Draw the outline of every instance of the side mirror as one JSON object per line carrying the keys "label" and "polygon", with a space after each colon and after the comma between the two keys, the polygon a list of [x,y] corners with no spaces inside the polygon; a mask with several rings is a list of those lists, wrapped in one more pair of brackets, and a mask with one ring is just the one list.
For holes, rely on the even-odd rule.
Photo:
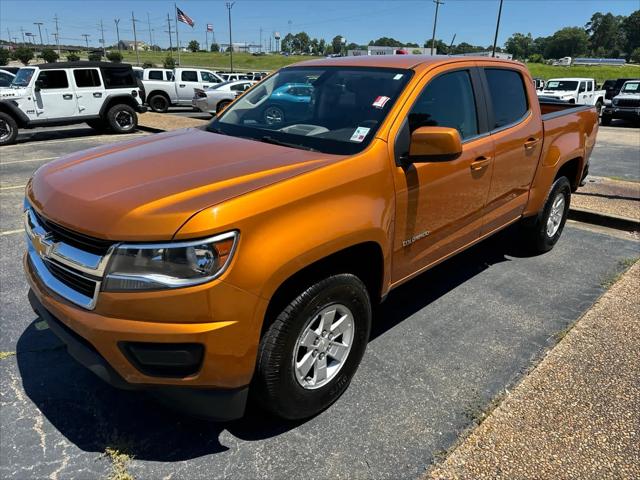
{"label": "side mirror", "polygon": [[44,84],[45,83],[41,80],[36,80],[35,85],[34,91],[37,92],[38,92],[43,88]]}
{"label": "side mirror", "polygon": [[409,162],[416,163],[426,162],[449,161],[458,158],[462,152],[462,142],[458,130],[446,127],[420,127],[412,132],[409,153]]}

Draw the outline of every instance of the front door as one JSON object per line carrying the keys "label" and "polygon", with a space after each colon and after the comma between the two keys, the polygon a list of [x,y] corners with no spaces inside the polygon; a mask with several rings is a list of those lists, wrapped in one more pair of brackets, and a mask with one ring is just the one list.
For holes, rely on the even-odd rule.
{"label": "front door", "polygon": [[98,115],[104,102],[105,90],[101,77],[99,69],[94,68],[88,69],[73,69],[73,75],[79,115],[83,116]]}
{"label": "front door", "polygon": [[420,126],[437,126],[455,128],[460,134],[463,144],[462,154],[455,160],[411,164],[407,167],[395,167],[394,178],[396,190],[396,224],[394,246],[392,281],[398,283],[453,253],[479,238],[483,211],[490,186],[491,173],[493,168],[493,140],[486,133],[486,123],[483,105],[482,88],[475,64],[471,62],[462,65],[460,70],[443,72],[440,68],[423,79],[418,87],[421,91],[414,103],[400,117],[399,121],[404,122],[397,133],[394,156],[404,155],[408,141],[400,141],[403,137],[408,139],[411,132]]}
{"label": "front door", "polygon": [[194,88],[201,88],[201,83],[199,82],[197,70],[191,70],[183,69],[180,73],[180,78],[176,80],[178,86],[177,91],[179,101],[183,102],[186,101],[190,102],[194,96]]}
{"label": "front door", "polygon": [[62,119],[77,116],[77,104],[74,92],[69,79],[67,70],[63,69],[48,69],[44,70],[40,70],[35,84],[36,90],[34,96],[38,115],[37,119]]}

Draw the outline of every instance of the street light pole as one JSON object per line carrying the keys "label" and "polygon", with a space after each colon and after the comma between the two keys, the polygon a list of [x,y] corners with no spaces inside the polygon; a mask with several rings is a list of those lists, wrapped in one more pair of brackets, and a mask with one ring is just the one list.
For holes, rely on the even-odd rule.
{"label": "street light pole", "polygon": [[233,72],[233,52],[232,35],[231,14],[231,10],[233,6],[235,3],[235,1],[231,2],[226,2],[226,7],[228,10],[229,37],[230,64],[230,71]]}
{"label": "street light pole", "polygon": [[40,44],[43,45],[42,33],[41,32],[41,27],[43,24],[43,22],[33,22],[35,23],[33,24],[38,26],[39,35],[40,39]]}
{"label": "street light pole", "polygon": [[440,0],[433,0],[433,1],[436,5],[436,6],[433,29],[431,46],[430,55],[433,56],[434,50],[435,39],[436,31],[437,20],[439,7],[440,4],[444,4],[445,3]]}
{"label": "street light pole", "polygon": [[497,41],[498,36],[501,14],[503,4],[503,0],[500,0],[499,10],[497,20],[495,35],[494,40],[492,53],[492,57],[495,57]]}

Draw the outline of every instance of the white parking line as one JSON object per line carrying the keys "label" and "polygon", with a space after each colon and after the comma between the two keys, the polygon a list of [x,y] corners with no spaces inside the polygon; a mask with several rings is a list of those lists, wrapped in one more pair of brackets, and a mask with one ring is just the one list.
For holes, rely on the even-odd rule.
{"label": "white parking line", "polygon": [[3,236],[15,234],[24,232],[24,229],[20,228],[22,229],[12,230],[11,230],[0,232],[0,236]]}
{"label": "white parking line", "polygon": [[20,185],[8,186],[0,187],[0,191],[7,190],[19,189],[23,189],[26,187],[26,183],[25,185]]}
{"label": "white parking line", "polygon": [[33,159],[21,160],[5,162],[0,161],[0,165],[5,165],[23,163],[31,162],[46,161],[57,159],[59,157],[45,157],[47,158]]}

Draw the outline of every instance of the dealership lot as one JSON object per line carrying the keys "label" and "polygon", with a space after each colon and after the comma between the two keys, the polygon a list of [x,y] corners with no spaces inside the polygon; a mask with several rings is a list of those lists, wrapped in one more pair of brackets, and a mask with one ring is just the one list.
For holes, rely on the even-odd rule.
{"label": "dealership lot", "polygon": [[[509,229],[393,292],[379,311],[367,353],[350,389],[331,409],[304,423],[286,423],[251,412],[245,419],[225,425],[207,424],[169,412],[140,393],[114,391],[68,357],[58,340],[38,321],[28,305],[20,261],[24,246],[20,230],[23,185],[36,168],[60,155],[133,137],[98,135],[91,129],[77,126],[64,129],[41,129],[21,135],[19,144],[0,150],[1,273],[0,351],[5,352],[0,360],[3,434],[0,443],[2,478],[60,477],[87,478],[108,474],[112,465],[103,454],[110,447],[135,457],[126,468],[141,478],[217,478],[232,475],[248,478],[294,477],[346,477],[415,478],[469,426],[495,395],[514,384],[563,330],[593,304],[608,283],[623,267],[623,262],[640,254],[639,244],[631,235],[593,229],[571,222],[556,249],[545,255],[529,258],[515,247],[515,233]],[[638,130],[603,126],[592,160],[591,173],[640,180]]]}

